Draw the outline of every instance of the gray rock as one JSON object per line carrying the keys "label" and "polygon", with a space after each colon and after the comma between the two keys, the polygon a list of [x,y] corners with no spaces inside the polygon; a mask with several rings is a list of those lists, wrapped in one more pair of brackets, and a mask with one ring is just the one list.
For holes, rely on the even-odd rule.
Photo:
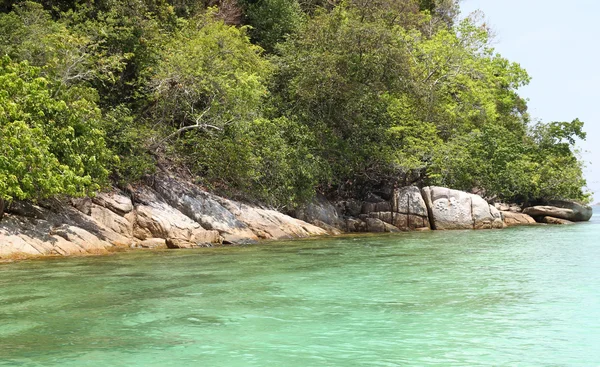
{"label": "gray rock", "polygon": [[380,201],[382,202],[364,202],[362,206],[361,213],[362,214],[369,214],[375,212],[391,212],[392,210],[392,205],[390,202],[384,201]]}
{"label": "gray rock", "polygon": [[317,194],[313,200],[297,209],[291,215],[298,219],[309,223],[316,224],[317,221],[342,230],[345,226],[345,222],[341,219],[340,214],[335,206],[328,201],[323,195]]}
{"label": "gray rock", "polygon": [[123,236],[128,237],[132,237],[133,233],[133,223],[132,223],[123,217],[108,209],[104,207],[99,206],[95,204],[91,204],[89,216],[97,222],[101,224],[105,227]]}
{"label": "gray rock", "polygon": [[336,207],[338,208],[338,212],[344,216],[353,217],[358,217],[362,212],[363,202],[359,200],[353,199],[349,199],[337,203]]}
{"label": "gray rock", "polygon": [[394,216],[392,224],[403,230],[414,230],[420,228],[429,229],[430,225],[429,220],[429,216],[427,207],[420,190],[416,187],[412,186],[407,186],[395,190],[392,201]]}
{"label": "gray rock", "polygon": [[500,213],[479,196],[461,191],[440,187],[425,187],[422,191],[424,199],[430,213],[429,217],[434,221],[431,224],[432,228],[440,230],[459,229],[477,229],[500,228],[504,226]]}
{"label": "gray rock", "polygon": [[351,233],[354,232],[367,232],[367,223],[362,220],[355,218],[351,217],[346,219],[346,231]]}
{"label": "gray rock", "polygon": [[134,207],[135,218],[133,224],[133,235],[140,240],[145,240],[151,238],[162,238],[166,240],[168,245],[170,241],[178,245],[168,247],[188,248],[207,243],[220,243],[220,235],[218,231],[205,229],[199,224],[178,210],[169,205],[148,188],[141,188],[136,191],[136,195],[148,200],[148,205],[139,204]]}
{"label": "gray rock", "polygon": [[91,199],[87,197],[83,198],[71,198],[70,201],[71,205],[82,213],[87,215],[91,215],[91,210],[93,203]]}
{"label": "gray rock", "polygon": [[428,216],[427,207],[419,188],[412,186],[398,188],[394,193],[393,200],[393,211],[398,213],[416,215],[424,217]]}
{"label": "gray rock", "polygon": [[381,219],[371,218],[367,218],[365,222],[366,222],[368,232],[381,233],[386,232],[386,223],[380,220]]}
{"label": "gray rock", "polygon": [[329,234],[338,234],[342,232],[334,227],[329,228],[318,224],[314,225],[306,222],[283,214],[274,210],[263,208],[255,207],[223,198],[215,199],[225,208],[231,212],[237,219],[243,223],[255,234],[260,238],[265,239],[277,239],[300,238],[314,236]]}
{"label": "gray rock", "polygon": [[107,193],[98,193],[92,200],[95,204],[110,210],[120,215],[125,215],[133,210],[133,204],[130,198],[122,193],[118,192],[111,192]]}
{"label": "gray rock", "polygon": [[593,214],[593,210],[591,206],[587,205],[580,204],[576,202],[563,200],[553,200],[549,202],[549,205],[561,208],[570,209],[574,212],[573,218],[568,220],[577,222],[580,221],[589,221]]}
{"label": "gray rock", "polygon": [[388,223],[386,223],[378,219],[374,218],[367,218],[366,221],[367,232],[377,233],[381,233],[388,232],[393,233],[400,232],[400,229]]}
{"label": "gray rock", "polygon": [[587,206],[583,206],[575,203],[570,203],[574,205],[563,204],[568,207],[560,207],[547,205],[545,206],[540,205],[536,206],[528,207],[523,210],[523,213],[527,214],[533,217],[542,217],[546,216],[563,219],[575,222],[578,221],[588,221],[591,217],[593,213],[591,207]]}
{"label": "gray rock", "polygon": [[384,211],[382,212],[371,212],[368,214],[369,218],[375,218],[380,220],[386,223],[391,224],[393,223],[393,213],[390,211]]}
{"label": "gray rock", "polygon": [[7,211],[9,213],[16,215],[30,218],[48,220],[49,217],[55,215],[47,209],[41,207],[30,202],[24,201],[20,201],[16,200],[11,203]]}
{"label": "gray rock", "polygon": [[412,230],[429,230],[430,226],[428,217],[422,217],[417,215],[413,215],[398,213],[394,213],[393,220],[392,224],[399,229],[407,231]]}
{"label": "gray rock", "polygon": [[196,186],[182,182],[166,175],[162,175],[157,177],[154,183],[155,190],[165,199],[167,203],[176,208],[184,214],[199,223],[206,229],[219,231],[221,235],[224,239],[224,243],[239,244],[257,243],[258,237],[244,223],[236,218],[235,215],[221,205],[215,198],[215,196],[201,190]]}

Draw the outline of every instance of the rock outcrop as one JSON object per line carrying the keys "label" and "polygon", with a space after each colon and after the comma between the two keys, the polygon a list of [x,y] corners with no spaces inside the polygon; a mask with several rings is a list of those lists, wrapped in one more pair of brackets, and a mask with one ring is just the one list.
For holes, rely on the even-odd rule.
{"label": "rock outcrop", "polygon": [[366,201],[348,200],[331,204],[324,196],[318,196],[311,202],[295,211],[294,218],[271,209],[240,203],[211,194],[189,183],[164,174],[154,176],[151,184],[128,188],[127,193],[116,190],[89,198],[62,201],[55,200],[36,205],[26,202],[13,202],[8,209],[8,213],[0,223],[0,257],[7,257],[104,253],[121,248],[189,248],[228,244],[248,244],[263,239],[284,239],[350,232],[394,232],[418,230],[488,229],[537,223],[562,224],[591,219],[592,211],[590,207],[570,202],[554,201],[544,206],[532,206],[521,211],[519,206],[502,204],[489,205],[481,196],[441,187],[426,187],[422,189],[413,186],[391,189],[383,195],[370,195]]}
{"label": "rock outcrop", "polygon": [[191,248],[218,245],[224,243],[238,244],[253,243],[260,239],[279,239],[323,235],[328,233],[321,228],[272,210],[239,203],[207,193],[192,185],[166,175],[156,176],[152,185],[139,185],[126,194],[117,190],[107,193],[100,193],[92,199],[72,199],[67,202],[54,201],[41,206],[25,202],[13,202],[8,213],[0,223],[0,257],[10,257],[106,253],[121,248]]}
{"label": "rock outcrop", "polygon": [[423,197],[427,206],[432,229],[442,230],[457,229],[481,229],[502,228],[504,225],[500,213],[495,207],[488,204],[484,199],[477,195],[441,187],[426,187],[422,189]]}
{"label": "rock outcrop", "polygon": [[587,221],[592,217],[593,211],[591,207],[568,201],[552,201],[547,205],[539,205],[525,208],[522,212],[536,218],[546,217],[545,216],[563,219],[574,222]]}

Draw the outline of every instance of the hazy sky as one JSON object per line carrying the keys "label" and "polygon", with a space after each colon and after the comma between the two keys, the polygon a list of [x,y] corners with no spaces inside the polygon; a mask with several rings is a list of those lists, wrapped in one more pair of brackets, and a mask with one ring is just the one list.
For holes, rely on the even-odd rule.
{"label": "hazy sky", "polygon": [[600,0],[573,0],[566,2],[542,0],[463,0],[461,4],[462,13],[464,17],[476,9],[485,12],[486,23],[496,32],[495,45],[496,51],[511,61],[517,62],[527,70],[532,79],[529,85],[520,90],[521,96],[529,99],[529,111],[532,117],[546,122],[553,121],[570,121],[577,118],[585,122],[586,141],[579,144],[583,160],[587,162],[586,175],[589,190],[595,192],[595,202],[600,201],[600,126],[598,122],[600,115],[600,21],[598,17],[600,10]]}

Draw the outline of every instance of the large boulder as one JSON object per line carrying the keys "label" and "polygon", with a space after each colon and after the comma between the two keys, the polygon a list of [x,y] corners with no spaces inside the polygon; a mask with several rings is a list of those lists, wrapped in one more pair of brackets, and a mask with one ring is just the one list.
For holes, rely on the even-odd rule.
{"label": "large boulder", "polygon": [[530,216],[526,214],[510,211],[502,211],[501,213],[503,217],[504,222],[507,227],[511,226],[528,225],[536,224],[537,222]]}
{"label": "large boulder", "polygon": [[546,216],[563,219],[574,222],[583,221],[589,221],[593,213],[591,206],[583,205],[573,202],[556,200],[548,203],[551,205],[541,205],[528,207],[523,210],[523,213],[527,214],[535,218],[536,217],[540,218]]}
{"label": "large boulder", "polygon": [[477,195],[441,187],[435,187],[426,187],[422,189],[423,198],[427,206],[432,229],[444,230],[457,229],[480,229],[503,228],[504,224],[500,212],[494,207],[490,205],[483,199]]}
{"label": "large boulder", "polygon": [[428,210],[420,190],[416,187],[412,186],[407,186],[395,190],[392,199],[392,205],[393,219],[392,224],[397,227],[404,230],[425,229],[429,229],[430,227]]}

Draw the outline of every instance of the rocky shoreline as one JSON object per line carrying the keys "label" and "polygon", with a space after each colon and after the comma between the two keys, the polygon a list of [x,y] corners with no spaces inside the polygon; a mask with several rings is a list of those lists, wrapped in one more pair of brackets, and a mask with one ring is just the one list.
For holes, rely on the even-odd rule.
{"label": "rocky shoreline", "polygon": [[132,187],[126,192],[117,190],[99,194],[92,198],[48,201],[38,205],[25,202],[12,202],[0,224],[0,259],[13,259],[43,256],[102,254],[125,248],[189,248],[233,244],[249,244],[264,240],[286,239],[360,232],[388,232],[467,229],[498,229],[510,226],[543,223],[560,224],[589,220],[592,214],[591,207],[569,202],[552,202],[547,205],[522,208],[503,204],[491,205],[478,195],[441,187],[426,187],[422,189],[412,186],[394,189],[385,197],[373,195],[366,201],[349,200],[332,203],[318,195],[311,203],[287,215],[271,209],[240,203],[211,194],[191,184],[168,175],[157,175],[147,184]]}

